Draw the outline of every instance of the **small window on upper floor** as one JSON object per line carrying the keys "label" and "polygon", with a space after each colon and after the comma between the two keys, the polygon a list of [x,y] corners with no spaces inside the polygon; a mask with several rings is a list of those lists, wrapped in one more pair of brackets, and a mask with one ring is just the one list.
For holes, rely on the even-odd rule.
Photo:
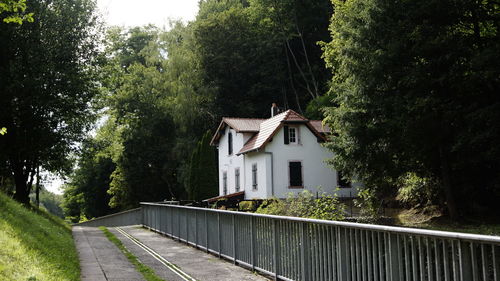
{"label": "small window on upper floor", "polygon": [[297,127],[289,126],[285,125],[287,126],[284,126],[284,144],[300,144],[300,139],[299,128]]}
{"label": "small window on upper floor", "polygon": [[233,151],[233,139],[231,131],[229,129],[228,138],[228,155],[232,155]]}
{"label": "small window on upper floor", "polygon": [[295,127],[289,127],[289,142],[290,144],[294,144],[297,143],[297,131]]}

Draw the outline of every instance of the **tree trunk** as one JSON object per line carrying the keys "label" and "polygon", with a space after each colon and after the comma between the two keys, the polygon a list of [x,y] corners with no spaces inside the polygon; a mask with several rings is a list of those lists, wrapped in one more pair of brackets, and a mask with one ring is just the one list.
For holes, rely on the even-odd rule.
{"label": "tree trunk", "polygon": [[454,196],[452,189],[451,177],[451,173],[449,165],[448,160],[441,146],[439,150],[440,155],[441,169],[441,180],[443,187],[445,195],[447,208],[449,213],[450,218],[456,222],[459,218],[459,214]]}
{"label": "tree trunk", "polygon": [[14,172],[14,176],[16,187],[16,191],[14,195],[14,199],[19,202],[23,204],[28,205],[30,201],[29,199],[29,195],[27,181],[22,169],[16,169]]}
{"label": "tree trunk", "polygon": [[40,179],[39,170],[39,166],[37,167],[36,176],[36,200],[37,208],[39,208],[40,202],[39,198],[40,188]]}

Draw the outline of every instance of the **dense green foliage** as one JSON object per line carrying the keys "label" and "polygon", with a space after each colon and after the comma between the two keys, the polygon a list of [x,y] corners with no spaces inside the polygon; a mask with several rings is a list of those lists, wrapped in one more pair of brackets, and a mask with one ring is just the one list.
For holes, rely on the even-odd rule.
{"label": "dense green foliage", "polygon": [[[64,213],[62,207],[63,200],[63,196],[59,194],[56,194],[45,189],[41,188],[39,195],[39,208],[59,218],[64,219]],[[30,195],[31,202],[36,205],[36,196],[33,191]]]}
{"label": "dense green foliage", "polygon": [[[200,9],[196,20],[187,24],[172,22],[168,32],[153,26],[136,27],[130,29],[112,28],[108,30],[105,54],[106,61],[101,73],[102,88],[100,101],[103,108],[104,123],[94,138],[108,143],[99,148],[83,147],[78,167],[72,176],[65,193],[67,215],[74,220],[93,217],[84,209],[93,208],[95,203],[84,198],[97,194],[92,188],[83,188],[82,178],[92,178],[99,173],[99,193],[105,189],[111,197],[102,199],[115,209],[125,209],[137,206],[140,201],[157,201],[167,199],[186,199],[199,200],[218,195],[215,149],[209,145],[211,134],[222,116],[237,116],[268,117],[271,103],[276,102],[284,107],[303,110],[309,101],[318,97],[325,91],[328,78],[317,41],[328,39],[327,27],[332,8],[328,0],[317,3],[304,3],[297,1],[210,1],[200,1]],[[92,170],[84,167],[87,150],[93,148],[116,166],[110,171],[94,163]],[[318,114],[317,105],[310,112]],[[106,175],[112,180],[106,183]]]}
{"label": "dense green foliage", "polygon": [[212,147],[210,147],[210,143],[212,136],[211,131],[207,131],[199,142],[196,148],[192,153],[190,161],[188,183],[186,184],[188,195],[188,199],[198,201],[213,197],[218,196],[218,168],[216,165],[216,159],[217,155]]}
{"label": "dense green foliage", "polygon": [[80,280],[80,271],[77,253],[72,238],[70,227],[61,220],[41,211],[34,212],[20,205],[0,192],[0,246],[0,275],[2,280],[39,280],[43,281],[62,280]]}
{"label": "dense green foliage", "polygon": [[5,23],[14,23],[21,24],[25,21],[29,22],[33,22],[33,13],[24,13],[26,10],[26,0],[0,0],[0,19]]}
{"label": "dense green foliage", "polygon": [[38,167],[50,172],[61,173],[67,172],[72,166],[69,155],[75,148],[74,144],[82,138],[83,132],[88,130],[93,121],[90,103],[97,91],[95,75],[99,34],[97,19],[94,14],[95,4],[92,0],[69,1],[65,0],[47,1],[39,0],[29,2],[25,12],[35,14],[34,22],[25,22],[21,25],[0,22],[0,106],[0,124],[8,129],[8,133],[0,137],[0,170],[7,172],[0,176],[13,177],[16,187],[15,199],[26,204],[35,173]]}
{"label": "dense green foliage", "polygon": [[263,202],[256,211],[256,213],[307,218],[329,220],[342,220],[344,217],[344,205],[340,203],[337,197],[330,194],[322,193],[317,196],[306,190],[295,195],[291,192],[285,200],[279,199],[270,199]]}
{"label": "dense green foliage", "polygon": [[303,1],[289,0],[285,1],[265,0],[242,1],[238,0],[229,1],[200,1],[200,9],[196,20],[193,24],[196,44],[205,83],[210,83],[217,88],[215,98],[216,112],[225,116],[244,117],[268,117],[268,109],[271,103],[275,102],[284,107],[294,109],[302,113],[310,100],[317,98],[325,92],[328,75],[321,57],[321,50],[317,42],[328,38],[328,20],[332,12],[332,7],[328,1]]}
{"label": "dense green foliage", "polygon": [[63,208],[66,217],[73,222],[77,222],[83,219],[89,219],[109,214],[112,210],[109,205],[110,196],[107,192],[110,181],[110,176],[116,166],[109,155],[110,154],[103,151],[109,142],[97,138],[95,139],[89,139],[83,142],[82,147],[82,151],[78,163],[79,167],[74,173],[65,188]]}
{"label": "dense green foliage", "polygon": [[332,41],[325,45],[325,59],[334,72],[329,96],[333,104],[327,111],[327,120],[337,135],[328,145],[335,153],[333,164],[350,175],[359,177],[379,198],[385,194],[394,194],[400,177],[413,172],[419,177],[437,181],[442,190],[441,203],[448,208],[449,214],[454,218],[469,211],[493,210],[500,198],[500,151],[497,144],[500,139],[500,73],[498,52],[500,45],[498,28],[500,7],[496,1],[443,0],[423,1],[350,0],[346,1],[334,1],[335,13],[331,21]]}

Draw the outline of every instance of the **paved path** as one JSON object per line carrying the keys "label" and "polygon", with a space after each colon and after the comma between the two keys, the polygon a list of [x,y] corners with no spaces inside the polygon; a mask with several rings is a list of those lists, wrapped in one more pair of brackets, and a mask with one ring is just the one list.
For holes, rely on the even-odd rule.
{"label": "paved path", "polygon": [[[140,261],[153,269],[158,276],[168,281],[204,280],[211,281],[231,281],[235,280],[262,281],[267,279],[228,262],[184,244],[137,226],[130,227],[107,228],[120,239],[127,249],[133,253]],[[74,227],[73,231],[79,252],[82,269],[82,281],[99,280],[118,280],[110,278],[114,272],[107,272],[114,267],[109,264],[120,264],[121,269],[123,259],[130,266],[125,270],[120,270],[123,274],[119,280],[143,280],[138,278],[134,268],[117,248],[106,238],[98,228],[88,227]],[[115,251],[110,251],[113,246]],[[119,263],[115,259],[121,261]]]}
{"label": "paved path", "polygon": [[79,256],[81,268],[81,277],[82,281],[140,281],[144,280],[141,274],[136,271],[134,267],[122,253],[104,234],[100,229],[93,227],[74,226],[73,229],[73,235]]}

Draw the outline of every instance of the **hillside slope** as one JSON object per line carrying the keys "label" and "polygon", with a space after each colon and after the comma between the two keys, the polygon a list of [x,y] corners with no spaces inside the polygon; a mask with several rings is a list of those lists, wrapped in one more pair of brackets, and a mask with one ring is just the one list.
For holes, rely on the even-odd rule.
{"label": "hillside slope", "polygon": [[80,270],[78,257],[72,237],[70,227],[61,220],[44,212],[29,210],[20,205],[0,192],[0,275],[2,280],[80,280]]}

